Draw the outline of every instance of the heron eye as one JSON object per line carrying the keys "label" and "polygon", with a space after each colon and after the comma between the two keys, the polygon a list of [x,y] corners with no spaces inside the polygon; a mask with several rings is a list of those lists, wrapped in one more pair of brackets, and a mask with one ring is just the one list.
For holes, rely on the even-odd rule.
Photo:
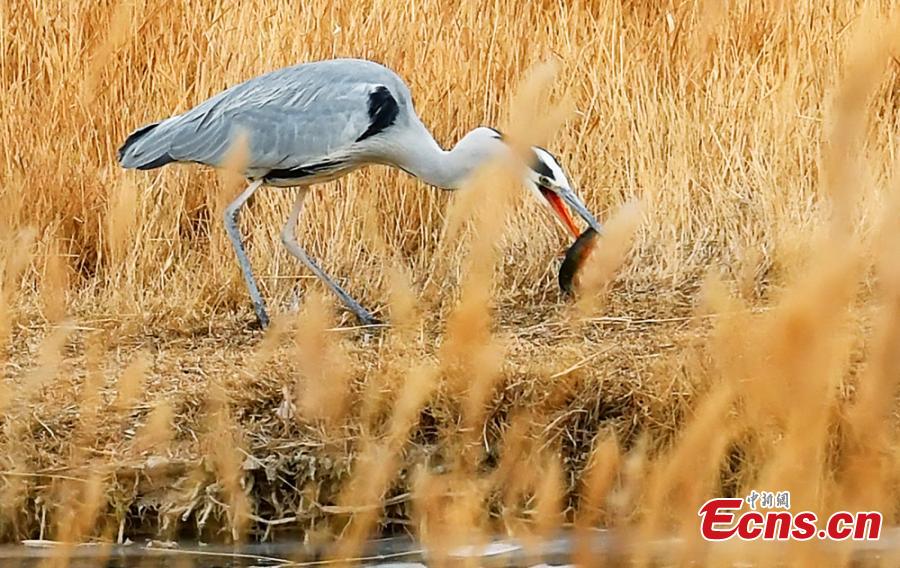
{"label": "heron eye", "polygon": [[538,183],[542,186],[548,189],[554,190],[554,186],[551,180],[545,176],[539,176],[538,179]]}

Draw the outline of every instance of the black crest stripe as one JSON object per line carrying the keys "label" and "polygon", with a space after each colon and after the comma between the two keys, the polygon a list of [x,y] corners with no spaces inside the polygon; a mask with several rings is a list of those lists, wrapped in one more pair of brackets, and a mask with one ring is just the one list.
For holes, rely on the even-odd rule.
{"label": "black crest stripe", "polygon": [[532,151],[533,155],[533,160],[530,166],[532,170],[542,176],[549,178],[551,180],[555,180],[553,172],[544,162],[536,152]]}
{"label": "black crest stripe", "polygon": [[370,120],[370,125],[363,134],[356,139],[357,142],[364,140],[383,131],[394,123],[399,113],[399,107],[397,102],[386,86],[379,86],[369,93],[368,108],[368,112]]}

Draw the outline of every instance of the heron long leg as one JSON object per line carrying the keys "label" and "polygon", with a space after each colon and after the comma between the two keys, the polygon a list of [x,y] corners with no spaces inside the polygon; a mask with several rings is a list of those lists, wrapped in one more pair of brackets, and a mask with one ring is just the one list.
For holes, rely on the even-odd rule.
{"label": "heron long leg", "polygon": [[355,300],[322,270],[317,264],[298,243],[295,235],[297,223],[303,208],[303,204],[308,188],[301,188],[290,215],[282,229],[281,238],[284,245],[292,255],[302,262],[338,296],[341,300],[358,318],[365,325],[377,324],[378,320]]}
{"label": "heron long leg", "polygon": [[256,180],[251,183],[235,200],[226,207],[224,214],[225,229],[233,246],[259,322],[262,328],[268,327],[269,321],[264,302],[253,274],[250,262],[246,254],[238,223],[240,211],[247,201],[262,184],[262,180]]}

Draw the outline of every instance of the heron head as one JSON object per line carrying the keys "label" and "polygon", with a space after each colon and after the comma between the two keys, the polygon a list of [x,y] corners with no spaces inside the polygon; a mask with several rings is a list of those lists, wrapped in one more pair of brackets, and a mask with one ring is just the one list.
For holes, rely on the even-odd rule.
{"label": "heron head", "polygon": [[527,165],[524,182],[535,196],[576,239],[581,234],[566,206],[576,213],[593,229],[599,233],[603,232],[602,225],[597,221],[574,191],[562,167],[553,155],[541,147],[531,147],[532,159]]}
{"label": "heron head", "polygon": [[541,147],[532,147],[525,151],[525,159],[509,145],[500,132],[492,128],[482,126],[471,131],[458,143],[454,151],[464,161],[474,165],[496,156],[512,157],[515,163],[525,162],[524,183],[536,197],[576,239],[581,234],[570,213],[569,208],[579,215],[589,226],[599,233],[603,232],[602,225],[597,221],[574,191],[562,167],[554,156]]}

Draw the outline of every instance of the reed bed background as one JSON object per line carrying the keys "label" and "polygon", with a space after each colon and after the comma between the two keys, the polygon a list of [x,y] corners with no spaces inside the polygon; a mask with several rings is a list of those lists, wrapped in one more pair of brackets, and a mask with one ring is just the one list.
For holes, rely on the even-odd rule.
{"label": "reed bed background", "polygon": [[[899,14],[891,2],[636,2],[419,2],[13,1],[0,4],[0,252],[0,363],[0,538],[81,541],[271,539],[288,532],[327,545],[333,558],[351,557],[376,532],[410,531],[440,555],[454,545],[503,533],[545,538],[560,528],[610,527],[629,543],[675,533],[687,543],[658,559],[639,552],[633,561],[767,562],[775,552],[761,545],[705,546],[698,539],[697,508],[710,496],[791,489],[794,510],[881,510],[893,524],[899,503],[896,407],[900,306],[897,150]],[[124,172],[115,162],[115,150],[133,128],[188,108],[229,85],[285,64],[340,56],[371,58],[397,70],[410,85],[419,114],[446,147],[477,125],[495,125],[516,139],[545,145],[560,158],[587,204],[611,229],[586,270],[583,295],[574,303],[559,296],[554,279],[566,238],[504,172],[488,171],[456,194],[438,192],[386,168],[371,168],[315,189],[299,231],[302,243],[392,327],[360,330],[281,247],[278,233],[291,204],[291,191],[263,190],[242,216],[254,263],[276,322],[266,334],[256,330],[243,284],[219,219],[241,182],[197,167],[172,167],[149,173]],[[813,544],[789,548],[798,560],[816,561],[824,551]],[[850,560],[849,546],[827,552],[829,560]],[[596,562],[580,547],[578,561]]]}

